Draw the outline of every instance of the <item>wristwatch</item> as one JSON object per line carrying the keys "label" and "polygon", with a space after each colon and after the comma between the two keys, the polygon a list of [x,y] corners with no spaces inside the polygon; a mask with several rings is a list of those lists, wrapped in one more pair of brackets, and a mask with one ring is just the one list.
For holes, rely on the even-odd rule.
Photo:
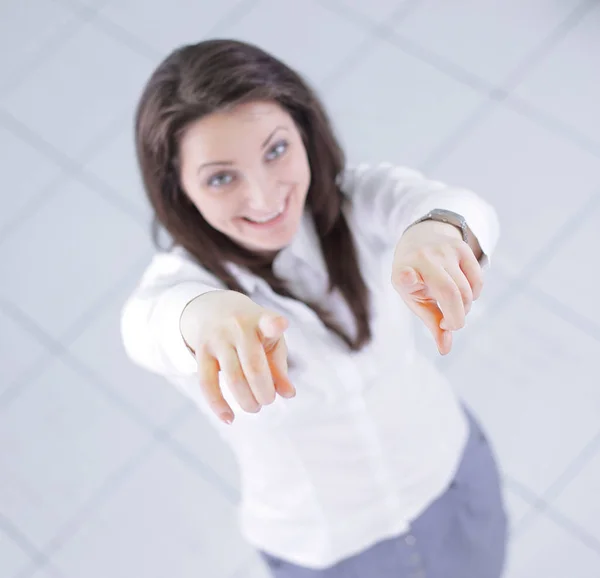
{"label": "wristwatch", "polygon": [[470,237],[470,230],[464,217],[454,212],[443,209],[435,209],[411,224],[409,228],[419,223],[430,220],[446,223],[455,226],[461,233],[464,242],[469,243]]}

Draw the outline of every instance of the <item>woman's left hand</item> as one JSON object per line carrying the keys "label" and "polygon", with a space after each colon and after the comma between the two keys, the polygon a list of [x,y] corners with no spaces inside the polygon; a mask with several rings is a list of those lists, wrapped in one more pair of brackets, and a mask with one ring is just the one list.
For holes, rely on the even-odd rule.
{"label": "woman's left hand", "polygon": [[483,284],[482,269],[471,247],[463,241],[460,231],[452,225],[435,221],[424,221],[411,227],[405,232],[396,246],[392,270],[392,283],[407,305],[425,324],[434,336],[440,354],[444,355],[450,352],[452,344],[452,332],[462,328],[473,301],[479,297]]}

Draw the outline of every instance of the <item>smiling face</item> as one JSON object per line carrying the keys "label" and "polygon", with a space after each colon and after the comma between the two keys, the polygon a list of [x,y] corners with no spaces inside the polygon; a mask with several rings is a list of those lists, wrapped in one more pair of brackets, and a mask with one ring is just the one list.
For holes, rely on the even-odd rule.
{"label": "smiling face", "polygon": [[252,102],[239,105],[233,109],[208,115],[193,123],[186,130],[180,142],[181,182],[186,193],[207,222],[214,228],[244,247],[257,252],[271,252],[280,250],[290,243],[299,227],[311,178],[307,154],[300,134],[291,116],[275,102]]}

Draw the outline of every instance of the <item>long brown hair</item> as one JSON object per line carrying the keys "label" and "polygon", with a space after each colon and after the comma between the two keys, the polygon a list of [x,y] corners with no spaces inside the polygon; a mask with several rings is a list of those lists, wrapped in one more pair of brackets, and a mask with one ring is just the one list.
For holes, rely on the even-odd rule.
{"label": "long brown hair", "polygon": [[161,225],[170,235],[174,244],[183,247],[200,265],[220,279],[228,289],[243,292],[239,283],[226,267],[228,262],[237,264],[265,280],[277,294],[294,298],[293,290],[273,274],[272,263],[242,247],[209,225],[182,189],[179,173],[179,140],[186,126],[204,116],[245,102],[262,100],[277,102],[295,120],[307,151],[312,176],[306,203],[312,215],[329,276],[330,289],[337,288],[348,304],[356,322],[356,335],[347,335],[330,313],[316,303],[307,303],[327,327],[345,341],[351,349],[358,350],[370,340],[369,292],[360,271],[353,237],[342,211],[343,196],[336,183],[336,177],[344,167],[345,159],[323,107],[315,94],[301,77],[282,62],[255,46],[232,40],[209,40],[177,49],[160,64],[147,83],[137,108],[135,127],[137,155],[146,191],[155,213],[153,234],[156,244]]}

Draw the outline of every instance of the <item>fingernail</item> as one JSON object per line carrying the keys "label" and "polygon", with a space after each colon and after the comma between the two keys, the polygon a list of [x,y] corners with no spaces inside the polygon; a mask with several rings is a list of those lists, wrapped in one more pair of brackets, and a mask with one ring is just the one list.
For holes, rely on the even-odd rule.
{"label": "fingernail", "polygon": [[290,391],[285,391],[283,394],[284,397],[290,399],[288,398],[292,398],[296,396],[296,390],[292,390]]}
{"label": "fingernail", "polygon": [[229,425],[231,425],[234,419],[234,418],[233,414],[227,411],[220,414],[220,419],[224,422]]}
{"label": "fingernail", "polygon": [[448,329],[447,322],[446,324],[445,320],[442,320],[439,325],[441,330],[447,331]]}

